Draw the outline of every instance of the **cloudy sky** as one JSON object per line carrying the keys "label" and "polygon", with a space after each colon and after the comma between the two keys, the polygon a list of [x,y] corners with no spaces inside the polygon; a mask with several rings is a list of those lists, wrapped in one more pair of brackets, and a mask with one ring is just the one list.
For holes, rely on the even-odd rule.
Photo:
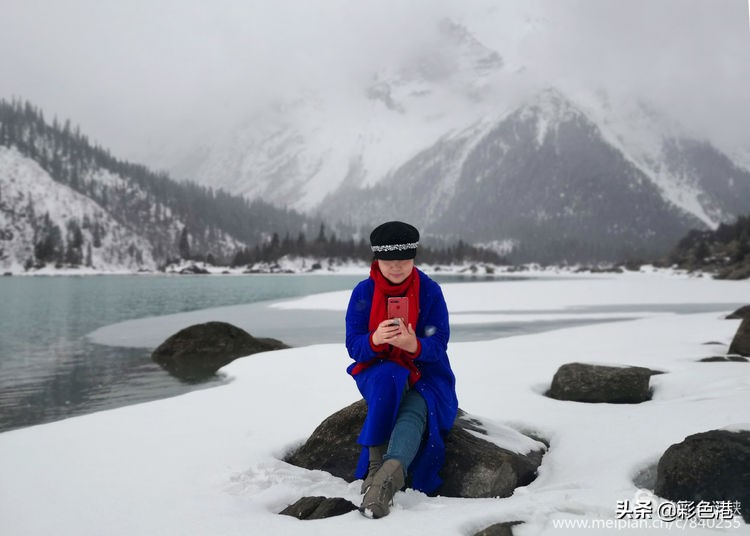
{"label": "cloudy sky", "polygon": [[375,66],[385,66],[428,42],[435,20],[448,16],[464,24],[483,42],[515,65],[522,65],[547,83],[585,88],[599,87],[645,95],[692,127],[750,151],[750,27],[748,0],[381,0],[127,0],[0,0],[0,98],[22,97],[42,107],[48,117],[69,118],[89,136],[118,155],[135,159],[148,145],[184,128],[211,130],[236,115],[305,86],[357,87]]}

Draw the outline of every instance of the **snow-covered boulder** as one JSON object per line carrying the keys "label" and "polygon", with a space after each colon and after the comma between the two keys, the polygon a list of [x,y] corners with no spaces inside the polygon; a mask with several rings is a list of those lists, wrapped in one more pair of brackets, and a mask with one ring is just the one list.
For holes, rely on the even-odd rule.
{"label": "snow-covered boulder", "polygon": [[512,528],[523,523],[519,521],[513,521],[509,522],[496,523],[487,527],[474,535],[475,536],[513,536],[513,532]]}
{"label": "snow-covered boulder", "polygon": [[626,367],[608,366],[577,363],[568,363],[560,367],[554,375],[548,396],[560,400],[594,403],[638,403],[650,400],[651,396],[649,385],[651,375],[660,373],[644,367]]}
{"label": "snow-covered boulder", "polygon": [[733,339],[728,352],[729,354],[746,356],[750,356],[750,318],[745,317],[742,321]]}
{"label": "snow-covered boulder", "polygon": [[199,266],[195,264],[190,264],[184,268],[179,271],[180,274],[185,275],[206,275],[211,273],[208,270]]}
{"label": "snow-covered boulder", "polygon": [[309,497],[304,497],[282,510],[279,514],[292,516],[298,519],[310,520],[327,518],[345,514],[358,508],[353,503],[343,498],[332,498],[320,496],[311,496]]}
{"label": "snow-covered boulder", "polygon": [[670,446],[658,462],[655,493],[661,497],[675,501],[683,500],[692,501],[739,501],[741,514],[744,520],[750,524],[750,443],[750,431],[711,430],[707,432],[691,435],[680,443]]}
{"label": "snow-covered boulder", "polygon": [[725,319],[741,319],[750,318],[750,305],[746,305],[741,307],[730,314]]}
{"label": "snow-covered boulder", "polygon": [[173,375],[185,381],[197,381],[211,377],[221,368],[239,357],[289,347],[280,341],[268,338],[256,338],[240,328],[226,322],[208,322],[187,327],[168,338],[152,354],[152,359]]}
{"label": "snow-covered boulder", "polygon": [[729,355],[716,356],[712,356],[700,359],[699,362],[749,362],[748,358],[742,356],[729,354]]}
{"label": "snow-covered boulder", "polygon": [[[534,480],[546,448],[544,444],[508,428],[487,425],[478,419],[470,417],[459,409],[459,416],[446,439],[446,462],[440,473],[443,483],[436,493],[445,496],[470,498],[491,497],[509,497],[516,487],[527,485]],[[324,470],[349,482],[355,481],[354,473],[361,447],[357,442],[357,437],[365,418],[367,409],[365,401],[361,400],[338,411],[323,421],[303,445],[286,456],[285,461],[294,465],[313,470]]]}

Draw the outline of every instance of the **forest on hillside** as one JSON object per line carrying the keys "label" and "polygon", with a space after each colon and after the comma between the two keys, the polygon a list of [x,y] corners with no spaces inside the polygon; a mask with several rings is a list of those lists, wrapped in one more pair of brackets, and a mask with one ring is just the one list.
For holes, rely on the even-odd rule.
{"label": "forest on hillside", "polygon": [[[328,222],[258,200],[253,200],[189,182],[177,182],[162,172],[156,173],[144,166],[117,159],[107,150],[95,144],[68,120],[61,122],[56,118],[48,123],[42,110],[28,102],[0,100],[0,145],[15,148],[22,154],[38,163],[54,180],[91,199],[105,210],[115,221],[146,239],[150,245],[149,255],[163,267],[180,259],[238,266],[260,262],[273,262],[284,256],[365,260],[371,257],[369,246],[354,230],[341,226],[335,228]],[[27,269],[42,267],[48,263],[57,267],[92,266],[92,253],[100,247],[107,228],[99,221],[86,216],[68,219],[64,224],[53,221],[29,201],[22,207],[6,207],[17,215],[23,215],[33,228],[32,256],[23,260]],[[474,247],[460,240],[452,244],[420,248],[420,261],[449,264],[468,261],[500,263],[504,260],[493,251]],[[137,244],[131,243],[121,244],[122,254],[140,264],[146,256]],[[228,236],[239,244],[234,251],[227,250]],[[0,240],[7,238],[0,229]]]}
{"label": "forest on hillside", "polygon": [[676,265],[683,269],[708,271],[715,273],[716,277],[722,279],[741,279],[750,278],[750,214],[740,217],[733,223],[721,223],[716,230],[703,231],[697,230],[690,231],[669,254],[666,261],[669,265]]}

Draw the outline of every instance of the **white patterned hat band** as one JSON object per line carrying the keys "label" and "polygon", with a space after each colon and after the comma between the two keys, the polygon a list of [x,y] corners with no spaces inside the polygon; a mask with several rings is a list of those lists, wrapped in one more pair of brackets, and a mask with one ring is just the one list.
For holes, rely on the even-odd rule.
{"label": "white patterned hat band", "polygon": [[389,221],[380,225],[373,230],[370,235],[370,243],[374,258],[381,260],[415,259],[417,248],[420,238],[419,231],[413,226],[407,223],[398,221]]}
{"label": "white patterned hat band", "polygon": [[375,245],[371,246],[372,251],[377,253],[379,252],[402,251],[412,249],[416,249],[419,242],[412,242],[414,243],[399,244],[379,245]]}

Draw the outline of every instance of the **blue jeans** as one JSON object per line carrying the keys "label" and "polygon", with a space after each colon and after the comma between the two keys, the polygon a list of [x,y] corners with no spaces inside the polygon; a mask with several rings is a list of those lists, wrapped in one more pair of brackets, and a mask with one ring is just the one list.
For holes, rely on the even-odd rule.
{"label": "blue jeans", "polygon": [[418,452],[426,426],[427,416],[427,407],[424,399],[417,391],[412,389],[406,392],[402,400],[384,459],[395,459],[400,462],[405,473]]}

